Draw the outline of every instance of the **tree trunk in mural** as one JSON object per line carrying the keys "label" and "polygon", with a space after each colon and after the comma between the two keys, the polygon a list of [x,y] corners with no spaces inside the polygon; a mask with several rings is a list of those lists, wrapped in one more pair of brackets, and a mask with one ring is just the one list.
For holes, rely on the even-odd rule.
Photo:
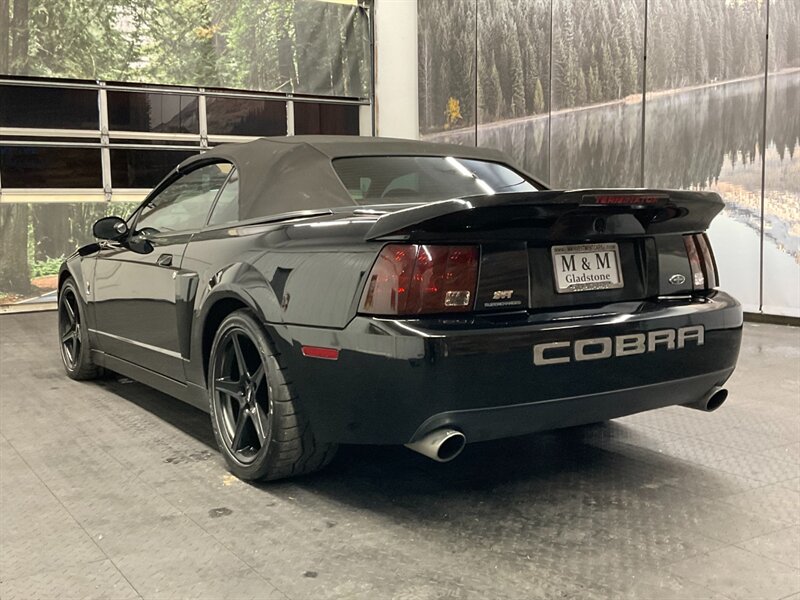
{"label": "tree trunk in mural", "polygon": [[10,204],[0,207],[0,261],[0,292],[19,294],[26,294],[30,289],[30,279],[27,252],[29,209],[26,204]]}
{"label": "tree trunk in mural", "polygon": [[10,61],[10,70],[13,72],[27,68],[27,63],[29,43],[27,31],[29,16],[29,5],[28,0],[14,0],[13,5],[13,14],[10,21],[9,51]]}
{"label": "tree trunk in mural", "polygon": [[41,205],[32,207],[31,221],[34,244],[34,258],[39,261],[59,257],[70,251],[73,244],[72,237],[71,224],[74,220],[75,207],[60,205]]}
{"label": "tree trunk in mural", "polygon": [[[0,36],[0,73],[9,73],[9,66],[8,62],[9,52],[10,36],[6,34]],[[10,28],[10,17],[9,8],[10,10],[9,0],[0,0],[0,32],[9,32]]]}
{"label": "tree trunk in mural", "polygon": [[[28,261],[28,237],[29,207],[23,204],[10,204],[5,206],[0,206],[0,278],[0,292],[24,294],[30,290],[30,273]],[[26,29],[29,17],[29,0],[13,0],[12,14],[9,15],[10,0],[0,0],[0,9],[2,9],[2,22],[7,23],[8,36],[0,34],[3,45],[0,61],[6,63],[6,68],[1,72],[6,73],[26,68],[27,64],[29,43]]]}

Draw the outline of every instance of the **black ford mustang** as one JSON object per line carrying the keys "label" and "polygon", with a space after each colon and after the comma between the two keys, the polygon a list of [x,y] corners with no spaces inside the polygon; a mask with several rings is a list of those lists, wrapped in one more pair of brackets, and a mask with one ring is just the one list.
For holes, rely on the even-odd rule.
{"label": "black ford mustang", "polygon": [[742,311],[738,302],[717,288],[717,272],[705,230],[723,205],[717,194],[643,189],[551,191],[492,150],[375,138],[287,137],[223,146],[184,161],[161,182],[128,220],[106,217],[93,226],[100,243],[84,246],[61,267],[59,290],[60,350],[68,376],[87,380],[110,368],[210,412],[218,444],[233,473],[245,479],[274,479],[314,471],[330,461],[337,443],[402,444],[442,462],[456,457],[466,443],[594,422],[675,404],[713,411],[726,399],[723,386],[735,367],[741,339]]}

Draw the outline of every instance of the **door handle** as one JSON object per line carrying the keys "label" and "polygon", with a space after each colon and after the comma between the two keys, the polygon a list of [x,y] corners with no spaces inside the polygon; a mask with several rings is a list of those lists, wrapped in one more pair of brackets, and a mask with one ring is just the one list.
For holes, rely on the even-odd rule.
{"label": "door handle", "polygon": [[164,267],[170,267],[172,264],[172,260],[173,258],[171,254],[163,254],[158,257],[157,262],[158,265]]}

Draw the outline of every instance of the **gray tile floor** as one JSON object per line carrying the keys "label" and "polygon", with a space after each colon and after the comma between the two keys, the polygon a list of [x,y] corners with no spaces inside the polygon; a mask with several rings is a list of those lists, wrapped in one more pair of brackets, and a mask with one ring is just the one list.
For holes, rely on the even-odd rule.
{"label": "gray tile floor", "polygon": [[729,403],[712,415],[675,407],[622,419],[605,425],[469,446],[456,462],[441,466],[401,448],[345,447],[325,473],[295,481],[253,486],[229,476],[214,448],[206,415],[121,377],[96,383],[74,383],[63,376],[54,342],[53,313],[0,316],[0,598],[19,598],[477,598],[713,598],[717,599],[800,598],[800,328],[748,324],[739,369],[730,383]]}

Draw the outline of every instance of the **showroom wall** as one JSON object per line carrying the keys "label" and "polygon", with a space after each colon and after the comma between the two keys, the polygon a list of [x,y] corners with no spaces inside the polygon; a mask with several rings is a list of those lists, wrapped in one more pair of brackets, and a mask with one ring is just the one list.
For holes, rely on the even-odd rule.
{"label": "showroom wall", "polygon": [[800,48],[800,2],[793,0],[526,0],[418,0],[419,113],[421,138],[501,148],[529,171],[557,188],[597,186],[638,186],[714,190],[724,198],[727,207],[710,228],[724,287],[734,293],[749,311],[800,317]]}
{"label": "showroom wall", "polygon": [[370,134],[372,97],[371,1],[365,0],[83,0],[0,0],[0,305],[52,301],[57,269],[63,257],[91,239],[91,222],[106,214],[126,215],[162,177],[182,159],[220,143],[246,141],[262,135],[313,134]]}

